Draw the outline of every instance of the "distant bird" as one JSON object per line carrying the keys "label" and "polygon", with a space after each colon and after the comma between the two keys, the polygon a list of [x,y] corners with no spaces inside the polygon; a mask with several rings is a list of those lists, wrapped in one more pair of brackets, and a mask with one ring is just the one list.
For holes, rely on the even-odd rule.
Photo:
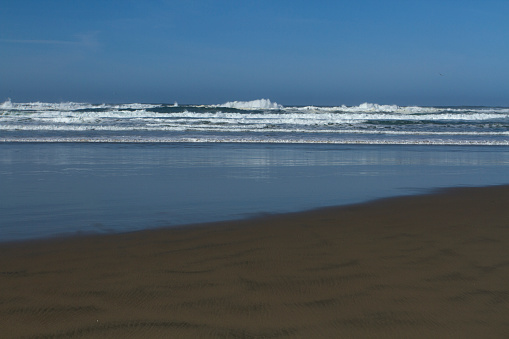
{"label": "distant bird", "polygon": [[440,76],[445,76],[441,73],[439,73]]}

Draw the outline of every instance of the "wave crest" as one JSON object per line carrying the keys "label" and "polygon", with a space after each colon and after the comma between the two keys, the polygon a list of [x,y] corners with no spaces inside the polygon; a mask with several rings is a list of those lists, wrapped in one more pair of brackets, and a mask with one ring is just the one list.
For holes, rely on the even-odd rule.
{"label": "wave crest", "polygon": [[227,102],[223,104],[215,106],[217,107],[221,107],[241,109],[280,109],[284,108],[283,106],[276,103],[277,102],[272,102],[268,99],[257,99],[259,100],[245,101],[237,101]]}
{"label": "wave crest", "polygon": [[0,109],[12,109],[13,107],[12,103],[10,98],[9,97],[6,101],[1,104],[0,105]]}

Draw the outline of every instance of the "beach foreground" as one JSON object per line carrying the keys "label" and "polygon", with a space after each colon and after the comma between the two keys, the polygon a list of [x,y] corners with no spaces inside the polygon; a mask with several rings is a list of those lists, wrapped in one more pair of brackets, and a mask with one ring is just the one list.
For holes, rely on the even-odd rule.
{"label": "beach foreground", "polygon": [[201,338],[290,338],[374,337],[451,338],[508,337],[509,330],[509,185],[480,188],[454,188],[434,194],[386,199],[364,204],[238,221],[110,235],[99,235],[4,244],[0,246],[0,330],[3,337],[102,337],[107,338],[146,337]]}

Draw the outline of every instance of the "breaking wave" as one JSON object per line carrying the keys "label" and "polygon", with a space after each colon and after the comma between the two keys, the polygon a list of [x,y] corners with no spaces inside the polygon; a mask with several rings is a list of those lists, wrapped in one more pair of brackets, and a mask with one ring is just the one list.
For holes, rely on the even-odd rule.
{"label": "breaking wave", "polygon": [[221,107],[241,109],[254,110],[260,110],[271,109],[269,110],[278,109],[283,109],[284,107],[280,105],[275,102],[271,102],[269,99],[257,99],[259,100],[247,101],[239,101],[227,102],[223,104],[215,106],[217,107]]}
{"label": "breaking wave", "polygon": [[[467,144],[506,145],[509,139],[509,108],[491,107],[429,107],[386,105],[364,103],[357,106],[284,106],[266,99],[247,101],[233,101],[218,105],[147,104],[143,103],[109,104],[95,104],[71,102],[59,103],[32,102],[28,103],[15,103],[9,99],[0,104],[0,131],[3,131],[1,141],[43,140],[130,140],[134,141],[163,140],[167,142],[180,142],[177,140],[216,140],[213,142],[279,142],[283,143],[291,140],[298,142],[358,143],[362,134],[362,143],[394,143]],[[37,134],[34,140],[33,132]]]}

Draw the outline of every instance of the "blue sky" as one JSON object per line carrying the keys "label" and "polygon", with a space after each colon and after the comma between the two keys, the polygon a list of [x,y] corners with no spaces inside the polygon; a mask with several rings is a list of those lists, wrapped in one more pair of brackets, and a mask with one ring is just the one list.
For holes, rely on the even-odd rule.
{"label": "blue sky", "polygon": [[509,106],[509,1],[484,0],[474,1],[433,0],[281,1],[206,1],[202,0],[164,1],[95,0],[81,1],[57,0],[5,0],[0,2],[0,102],[10,97],[14,102],[43,101],[117,102],[218,103],[234,100],[270,99],[284,105],[357,105],[363,102],[405,105],[488,105]]}

